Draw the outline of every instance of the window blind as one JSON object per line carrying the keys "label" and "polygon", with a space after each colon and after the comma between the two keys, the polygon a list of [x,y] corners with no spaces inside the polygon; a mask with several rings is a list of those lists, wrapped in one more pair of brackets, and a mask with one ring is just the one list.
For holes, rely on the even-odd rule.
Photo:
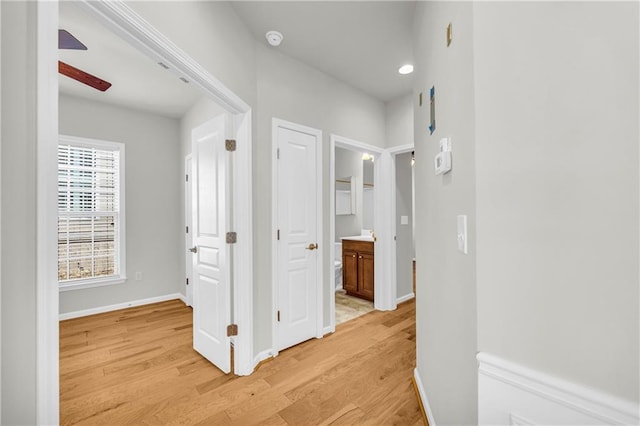
{"label": "window blind", "polygon": [[58,276],[59,282],[116,276],[120,275],[119,249],[120,245],[120,153],[118,149],[113,150],[82,145],[61,144],[58,148]]}

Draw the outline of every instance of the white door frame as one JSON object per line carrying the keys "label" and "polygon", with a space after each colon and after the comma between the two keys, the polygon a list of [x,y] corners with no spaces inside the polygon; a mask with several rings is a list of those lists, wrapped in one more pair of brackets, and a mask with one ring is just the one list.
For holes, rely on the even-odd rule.
{"label": "white door frame", "polygon": [[[387,150],[391,156],[390,168],[391,167],[390,173],[391,195],[390,201],[391,209],[391,219],[392,251],[389,257],[391,275],[396,283],[396,289],[394,295],[396,299],[396,306],[398,301],[397,294],[397,245],[394,237],[397,235],[397,212],[396,165],[396,159],[397,155],[414,151],[414,143],[397,146],[390,148]],[[414,199],[411,203],[415,203]],[[412,218],[415,222],[415,217]]]}
{"label": "white door frame", "polygon": [[316,148],[316,176],[317,236],[319,249],[316,256],[317,268],[316,291],[317,299],[316,322],[317,320],[316,338],[322,338],[324,334],[323,319],[323,256],[325,240],[323,230],[324,214],[323,203],[322,131],[317,129],[282,120],[277,118],[272,118],[272,125],[272,230],[272,329],[272,355],[276,356],[279,351],[279,344],[277,340],[277,318],[279,286],[278,281],[278,248],[277,239],[278,219],[277,214],[278,202],[277,147],[277,128],[284,128],[299,132],[307,133],[316,136],[317,143]]}
{"label": "white door frame", "polygon": [[[375,157],[374,166],[374,229],[377,239],[375,246],[374,279],[374,307],[378,310],[394,310],[397,306],[395,297],[396,289],[395,275],[391,275],[391,264],[380,260],[393,258],[390,248],[395,247],[390,225],[391,217],[391,206],[387,203],[380,203],[375,201],[389,199],[391,191],[391,157],[388,150],[334,134],[330,134],[330,192],[328,213],[329,217],[330,254],[329,277],[335,277],[335,266],[333,260],[335,256],[335,247],[333,243],[335,239],[335,147],[371,154]],[[333,289],[330,293],[330,328],[329,332],[335,331],[335,284],[332,279],[329,286]]]}
{"label": "white door frame", "polygon": [[[37,139],[36,144],[37,184],[37,274],[36,283],[37,305],[36,340],[36,415],[38,424],[57,424],[59,420],[59,366],[58,361],[59,345],[58,323],[59,313],[57,288],[50,283],[57,282],[57,205],[56,201],[58,120],[58,51],[56,34],[59,26],[58,2],[41,0],[36,3],[36,65]],[[234,318],[240,332],[235,341],[235,372],[239,375],[250,375],[253,370],[253,291],[252,158],[251,107],[172,42],[120,0],[109,0],[90,1],[82,0],[80,5],[108,28],[144,53],[169,65],[174,72],[190,81],[233,116],[237,145],[233,174],[233,210],[237,213],[234,219],[238,240],[233,247],[234,257],[243,259],[242,268],[237,262],[234,266]]]}
{"label": "white door frame", "polygon": [[[192,255],[188,250],[193,247],[192,228],[192,190],[191,192],[192,184],[191,172],[192,170],[192,154],[185,155],[184,164],[185,175],[190,177],[184,181],[185,196],[184,199],[184,206],[185,228],[185,249],[183,254],[185,257],[185,301],[188,306],[193,306],[193,284],[192,259]],[[191,267],[191,273],[188,272]]]}

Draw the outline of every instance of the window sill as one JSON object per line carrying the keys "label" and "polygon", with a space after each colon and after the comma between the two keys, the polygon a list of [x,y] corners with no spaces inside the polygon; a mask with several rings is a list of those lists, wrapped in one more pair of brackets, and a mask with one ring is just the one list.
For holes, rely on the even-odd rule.
{"label": "window sill", "polygon": [[126,282],[127,278],[123,276],[112,277],[95,279],[87,279],[67,282],[63,283],[59,283],[59,291],[62,292],[83,289],[106,286],[113,285],[122,284]]}

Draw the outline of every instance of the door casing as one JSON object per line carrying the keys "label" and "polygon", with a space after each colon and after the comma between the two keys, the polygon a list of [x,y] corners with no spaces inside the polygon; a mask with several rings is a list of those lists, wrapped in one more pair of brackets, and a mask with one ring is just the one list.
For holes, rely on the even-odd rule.
{"label": "door casing", "polygon": [[193,230],[192,223],[192,192],[192,155],[188,154],[185,158],[185,175],[184,188],[185,192],[184,201],[185,229],[185,282],[186,304],[193,307],[193,279],[192,256],[189,250],[193,245],[193,239],[192,235]]}

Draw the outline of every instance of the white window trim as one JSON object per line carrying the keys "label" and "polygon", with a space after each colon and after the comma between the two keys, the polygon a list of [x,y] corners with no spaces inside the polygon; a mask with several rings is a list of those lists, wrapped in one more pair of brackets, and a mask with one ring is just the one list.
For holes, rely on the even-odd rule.
{"label": "white window trim", "polygon": [[58,142],[59,145],[67,144],[82,147],[104,149],[118,151],[120,155],[119,184],[119,258],[119,275],[106,277],[82,279],[58,283],[59,292],[120,284],[125,283],[127,279],[126,274],[126,238],[125,173],[126,166],[125,157],[125,146],[123,143],[63,135],[59,135]]}

